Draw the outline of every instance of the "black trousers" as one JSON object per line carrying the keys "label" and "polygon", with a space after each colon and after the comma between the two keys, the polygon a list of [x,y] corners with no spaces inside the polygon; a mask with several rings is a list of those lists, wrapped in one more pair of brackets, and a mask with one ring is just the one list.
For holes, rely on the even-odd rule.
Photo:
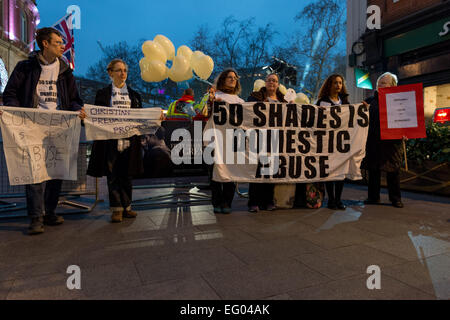
{"label": "black trousers", "polygon": [[41,183],[35,184],[26,185],[25,187],[27,207],[28,216],[32,218],[36,217],[41,217],[45,215],[55,215],[55,211],[58,203],[59,196],[62,184],[62,180],[57,179],[53,179]]}
{"label": "black trousers", "polygon": [[344,185],[344,181],[334,181],[330,182],[325,183],[329,202],[340,202],[341,200],[341,196],[343,191]]}
{"label": "black trousers", "polygon": [[[400,178],[399,171],[392,172],[386,172],[387,184],[389,196],[389,200],[392,202],[401,201],[400,182]],[[381,179],[381,170],[374,170],[369,170],[368,192],[368,196],[369,200],[376,201],[380,199]]]}
{"label": "black trousers", "polygon": [[212,165],[208,167],[212,200],[213,207],[227,207],[231,208],[232,202],[235,194],[236,186],[234,182],[223,183],[212,180],[212,175],[214,166]]}
{"label": "black trousers", "polygon": [[118,154],[111,173],[107,177],[107,181],[109,194],[109,198],[110,208],[112,211],[125,209],[129,210],[131,209],[132,193],[132,183],[131,178],[128,174],[129,152],[129,148],[123,152]]}
{"label": "black trousers", "polygon": [[274,184],[268,183],[249,183],[249,198],[248,205],[249,207],[254,206],[258,206],[265,209],[268,205],[274,205]]}

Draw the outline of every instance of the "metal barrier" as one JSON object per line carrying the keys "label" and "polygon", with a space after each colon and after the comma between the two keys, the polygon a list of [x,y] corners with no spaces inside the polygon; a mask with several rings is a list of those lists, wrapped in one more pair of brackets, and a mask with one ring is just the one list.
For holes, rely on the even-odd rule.
{"label": "metal barrier", "polygon": [[[87,158],[90,142],[80,142],[77,161],[77,181],[63,181],[62,187],[60,195],[59,205],[70,206],[81,210],[69,212],[72,213],[88,213],[92,211],[98,203],[104,201],[99,199],[98,178],[86,177],[87,163]],[[26,210],[26,201],[19,204],[12,199],[25,198],[25,188],[23,185],[17,186],[10,186],[9,181],[7,167],[3,147],[3,143],[0,135],[0,218],[5,218],[15,216],[25,216],[25,214],[13,214],[12,211]],[[86,204],[75,200],[82,196],[95,196],[94,202]]]}

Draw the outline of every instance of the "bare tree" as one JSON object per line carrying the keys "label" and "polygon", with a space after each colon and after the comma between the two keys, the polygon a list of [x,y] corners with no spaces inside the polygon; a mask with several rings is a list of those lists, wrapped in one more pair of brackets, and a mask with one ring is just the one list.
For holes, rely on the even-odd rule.
{"label": "bare tree", "polygon": [[[342,71],[342,52],[338,51],[346,49],[339,46],[343,43],[345,32],[345,2],[334,0],[314,0],[295,16],[294,21],[301,23],[302,29],[292,33],[290,45],[276,48],[277,54],[288,61],[292,61],[299,66],[300,82],[300,89],[309,93],[313,98],[317,97],[318,92],[322,83],[328,74],[336,70]],[[341,55],[341,59],[335,58]]]}
{"label": "bare tree", "polygon": [[273,25],[269,23],[262,27],[255,27],[254,18],[245,19],[240,21],[231,16],[223,20],[220,29],[215,32],[213,36],[209,36],[209,32],[207,26],[203,25],[199,27],[190,43],[192,50],[200,50],[211,56],[215,63],[215,69],[212,76],[216,76],[222,70],[230,67],[235,69],[242,75],[243,95],[247,93],[248,87],[252,86],[257,72],[262,67],[269,62],[270,52],[273,39],[277,32],[273,29]]}
{"label": "bare tree", "polygon": [[143,55],[141,49],[141,44],[145,40],[141,40],[135,45],[131,46],[127,43],[123,41],[109,46],[102,46],[100,42],[99,45],[102,50],[102,55],[99,61],[89,67],[87,74],[88,78],[104,82],[110,82],[110,80],[106,70],[107,66],[111,60],[119,58],[125,61],[129,66],[127,82],[135,89],[143,93],[150,93],[152,89],[156,87],[157,85],[143,81],[140,75],[140,71],[139,62]]}

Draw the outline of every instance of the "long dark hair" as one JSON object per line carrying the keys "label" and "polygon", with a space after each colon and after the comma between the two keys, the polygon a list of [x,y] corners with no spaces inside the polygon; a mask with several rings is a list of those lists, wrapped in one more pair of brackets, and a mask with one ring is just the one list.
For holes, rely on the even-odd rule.
{"label": "long dark hair", "polygon": [[[342,84],[343,82],[341,93],[340,91],[339,96],[344,104],[349,102],[348,101],[348,94],[349,95],[345,84],[345,80],[343,76],[339,74],[333,74],[328,77],[322,85],[319,92],[318,96],[318,100],[328,99],[331,93],[331,87],[335,78],[340,77],[342,80]],[[347,101],[344,101],[344,99],[347,100]]]}
{"label": "long dark hair", "polygon": [[[235,95],[239,95],[241,92],[241,85],[239,80],[239,76],[236,70],[231,68],[228,68],[223,71],[217,78],[215,82],[216,84],[216,90],[218,90],[226,93],[230,93]],[[230,72],[233,72],[238,79],[237,79],[235,88],[230,92],[228,91],[230,90],[225,87],[225,82],[226,78]]]}

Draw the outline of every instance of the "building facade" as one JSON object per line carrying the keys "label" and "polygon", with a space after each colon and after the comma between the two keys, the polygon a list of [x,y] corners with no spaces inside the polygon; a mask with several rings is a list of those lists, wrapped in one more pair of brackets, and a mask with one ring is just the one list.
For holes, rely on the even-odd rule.
{"label": "building facade", "polygon": [[5,85],[5,73],[9,75],[19,61],[26,59],[32,47],[31,43],[33,42],[37,24],[39,23],[39,14],[35,0],[0,0],[0,73],[2,73],[2,83],[0,92],[2,92]]}
{"label": "building facade", "polygon": [[[348,0],[348,8],[347,53],[349,57],[349,65],[347,69],[347,78],[354,80],[354,69],[358,67],[369,72],[371,81],[374,86],[379,75],[387,71],[394,73],[399,77],[399,84],[424,83],[424,99],[425,117],[429,122],[436,107],[450,107],[450,0]],[[373,5],[379,6],[381,15],[381,29],[368,30],[366,26],[368,17],[367,8]],[[350,85],[353,96],[367,96],[373,93],[369,90],[357,89]]]}

